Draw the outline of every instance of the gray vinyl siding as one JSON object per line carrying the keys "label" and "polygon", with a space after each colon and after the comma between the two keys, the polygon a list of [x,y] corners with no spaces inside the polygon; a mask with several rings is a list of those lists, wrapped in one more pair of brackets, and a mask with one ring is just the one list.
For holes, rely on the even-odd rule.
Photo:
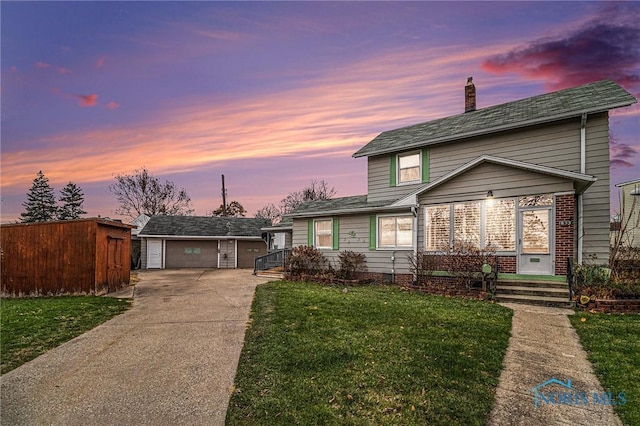
{"label": "gray vinyl siding", "polygon": [[[433,181],[484,154],[552,167],[573,172],[580,172],[580,117],[573,119],[506,132],[429,146],[430,158],[430,180]],[[602,113],[588,117],[586,128],[587,146],[587,160],[585,173],[596,176],[598,180],[585,192],[583,201],[585,234],[583,238],[583,255],[586,260],[593,254],[600,260],[608,259],[609,235],[609,151],[608,114]],[[389,182],[390,164],[389,155],[368,157],[368,201],[397,200],[421,185],[413,185],[391,187]],[[477,186],[467,192],[481,192]],[[498,186],[490,188],[485,186],[484,193],[490,189],[495,190]]]}
{"label": "gray vinyl siding", "polygon": [[608,114],[601,114],[597,116],[588,117],[586,130],[587,150],[586,174],[593,175],[599,179],[583,194],[584,222],[583,251],[583,260],[590,260],[591,256],[596,256],[597,263],[607,263],[609,258],[610,206],[610,167]]}
{"label": "gray vinyl siding", "polygon": [[[364,253],[366,257],[368,271],[376,273],[391,273],[395,263],[395,274],[410,274],[408,256],[412,255],[412,250],[369,250],[369,237],[370,215],[362,215],[340,216],[339,221],[340,226],[339,233],[339,250],[321,250],[335,268],[339,267],[338,253],[347,250]],[[307,219],[294,219],[293,226],[293,247],[307,244],[307,234],[308,230]],[[393,255],[396,261],[390,260]]]}
{"label": "gray vinyl siding", "polygon": [[395,200],[403,196],[408,194],[423,185],[422,183],[410,184],[390,186],[390,155],[368,157],[368,194],[367,201],[372,202],[387,200]]}
{"label": "gray vinyl siding", "polygon": [[422,195],[419,199],[419,204],[435,204],[461,201],[486,199],[487,190],[491,190],[495,198],[504,198],[522,195],[528,195],[574,191],[572,182],[562,178],[512,168],[491,163],[484,163]]}

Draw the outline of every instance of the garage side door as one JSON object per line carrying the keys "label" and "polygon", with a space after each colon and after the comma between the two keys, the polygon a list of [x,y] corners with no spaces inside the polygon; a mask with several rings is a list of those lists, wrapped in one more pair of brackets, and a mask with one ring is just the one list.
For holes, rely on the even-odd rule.
{"label": "garage side door", "polygon": [[262,241],[238,241],[238,268],[253,268],[255,258],[263,255],[267,254],[267,249],[266,244]]}
{"label": "garage side door", "polygon": [[165,268],[184,268],[195,267],[213,268],[217,267],[217,241],[172,241],[166,241],[166,249]]}

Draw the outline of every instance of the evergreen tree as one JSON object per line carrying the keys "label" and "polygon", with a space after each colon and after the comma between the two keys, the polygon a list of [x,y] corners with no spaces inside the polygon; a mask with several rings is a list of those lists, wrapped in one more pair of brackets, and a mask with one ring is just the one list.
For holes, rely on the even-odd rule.
{"label": "evergreen tree", "polygon": [[88,213],[81,208],[84,202],[84,195],[82,189],[73,183],[69,182],[61,191],[61,195],[59,201],[63,204],[58,210],[58,219],[65,220],[78,219],[83,214]]}
{"label": "evergreen tree", "polygon": [[23,222],[35,222],[50,221],[55,219],[57,210],[55,199],[54,190],[49,184],[48,180],[40,170],[34,180],[33,184],[27,195],[27,201],[22,204],[26,210],[21,216]]}

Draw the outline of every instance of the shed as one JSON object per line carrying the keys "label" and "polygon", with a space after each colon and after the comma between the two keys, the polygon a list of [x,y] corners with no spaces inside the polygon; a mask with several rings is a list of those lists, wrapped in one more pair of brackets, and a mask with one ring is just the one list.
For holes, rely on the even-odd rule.
{"label": "shed", "polygon": [[202,268],[253,268],[255,258],[267,254],[267,243],[262,237],[261,228],[270,224],[266,219],[197,216],[173,216],[153,215],[138,235],[142,239],[141,250],[142,269],[195,267]]}
{"label": "shed", "polygon": [[1,240],[0,244],[2,273],[1,277],[2,295],[41,295],[67,293],[98,294],[115,291],[130,282],[131,225],[104,218],[87,218],[75,220],[9,224],[2,225],[0,229]]}

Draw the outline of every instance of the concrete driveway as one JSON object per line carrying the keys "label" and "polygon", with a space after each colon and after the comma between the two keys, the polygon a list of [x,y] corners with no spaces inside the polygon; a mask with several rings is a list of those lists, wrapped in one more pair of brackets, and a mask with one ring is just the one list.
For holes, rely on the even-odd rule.
{"label": "concrete driveway", "polygon": [[144,271],[139,274],[141,281],[136,285],[133,307],[127,312],[2,376],[0,421],[4,425],[30,425],[36,424],[69,425],[190,424],[222,425],[224,421],[255,287],[268,279],[254,277],[249,270],[219,270],[183,269],[179,270]]}

